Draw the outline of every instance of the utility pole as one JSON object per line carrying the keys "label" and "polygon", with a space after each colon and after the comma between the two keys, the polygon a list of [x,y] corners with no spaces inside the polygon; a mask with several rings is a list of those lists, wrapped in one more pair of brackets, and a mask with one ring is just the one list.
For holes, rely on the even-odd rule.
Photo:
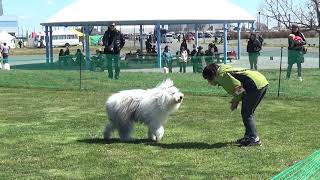
{"label": "utility pole", "polygon": [[258,13],[258,24],[259,22],[258,27],[260,33],[261,31],[261,27],[260,14],[260,10]]}
{"label": "utility pole", "polygon": [[281,15],[279,13],[278,16],[278,30],[280,31],[281,24],[280,19]]}
{"label": "utility pole", "polygon": [[3,9],[2,0],[0,0],[0,16],[4,15],[3,14]]}
{"label": "utility pole", "polygon": [[266,18],[267,16],[267,23],[266,24],[267,28],[267,32],[269,32],[269,24],[268,26],[269,20],[268,22],[269,18],[268,20],[269,16],[267,14]]}

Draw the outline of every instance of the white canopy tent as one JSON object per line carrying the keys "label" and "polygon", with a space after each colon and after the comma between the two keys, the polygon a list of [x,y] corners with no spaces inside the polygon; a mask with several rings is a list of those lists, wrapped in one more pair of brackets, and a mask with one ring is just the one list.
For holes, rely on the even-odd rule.
{"label": "white canopy tent", "polygon": [[5,31],[1,31],[3,32],[0,32],[0,42],[1,44],[5,43],[11,48],[15,48],[15,37],[11,35]]}
{"label": "white canopy tent", "polygon": [[[156,25],[159,35],[160,31],[160,25],[177,24],[195,24],[195,28],[197,24],[224,24],[225,29],[224,52],[226,53],[227,45],[227,23],[238,23],[238,34],[240,35],[240,23],[254,23],[255,18],[235,4],[233,4],[227,0],[203,0],[199,3],[191,4],[181,0],[164,0],[160,1],[152,0],[122,0],[116,1],[88,0],[76,0],[75,2],[60,10],[45,22],[40,24],[46,27],[47,36],[52,30],[52,26],[84,26],[87,34],[88,26],[96,26],[107,25],[115,21],[117,25],[141,25]],[[161,66],[161,53],[160,41],[158,41],[158,57],[159,65]],[[86,57],[89,58],[89,48],[87,42]],[[49,58],[49,50],[47,47],[47,63]],[[51,46],[50,56],[52,61],[52,48]],[[238,48],[238,54],[240,54],[240,48]],[[240,42],[240,37],[239,35],[238,46]],[[182,4],[186,4],[185,8]],[[49,37],[45,39],[49,41]],[[226,55],[225,53],[225,63],[226,61]]]}

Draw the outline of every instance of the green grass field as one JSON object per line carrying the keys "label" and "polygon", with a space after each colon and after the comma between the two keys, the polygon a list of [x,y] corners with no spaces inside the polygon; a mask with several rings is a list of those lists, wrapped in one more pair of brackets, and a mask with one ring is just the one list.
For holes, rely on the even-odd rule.
{"label": "green grass field", "polygon": [[0,113],[0,179],[267,179],[277,174],[320,148],[319,128],[320,104],[320,71],[316,69],[304,69],[304,81],[301,83],[294,79],[287,81],[283,81],[280,97],[277,99],[278,71],[263,71],[270,81],[270,88],[266,97],[258,108],[256,114],[258,131],[264,146],[246,148],[235,146],[232,142],[243,135],[243,127],[239,109],[235,112],[230,112],[228,103],[231,99],[221,87],[209,87],[199,74],[173,74],[169,76],[180,90],[185,93],[185,99],[179,111],[170,116],[165,127],[165,137],[160,143],[153,143],[146,140],[147,128],[142,125],[137,124],[134,134],[136,141],[129,143],[122,143],[115,139],[106,144],[101,137],[106,120],[104,108],[105,100],[110,94],[119,90],[137,88],[151,88],[164,79],[164,74],[158,73],[122,73],[119,80],[110,80],[106,78],[106,73],[83,72],[82,91],[79,90],[79,71],[45,70],[22,70],[0,71],[0,100],[1,104]]}

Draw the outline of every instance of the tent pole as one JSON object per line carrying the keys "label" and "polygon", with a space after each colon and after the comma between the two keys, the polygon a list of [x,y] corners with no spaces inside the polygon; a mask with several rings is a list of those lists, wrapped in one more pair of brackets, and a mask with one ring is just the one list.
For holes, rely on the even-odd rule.
{"label": "tent pole", "polygon": [[49,44],[50,50],[50,62],[53,63],[53,48],[52,37],[53,29],[52,31],[52,26],[50,26],[49,29],[49,40],[50,46]]}
{"label": "tent pole", "polygon": [[199,45],[198,36],[198,26],[199,25],[195,24],[195,37],[196,47],[200,46]]}
{"label": "tent pole", "polygon": [[45,26],[45,37],[46,51],[46,62],[48,65],[49,61],[49,45],[48,47],[49,43],[49,37],[48,30],[48,26]]}
{"label": "tent pole", "polygon": [[161,53],[162,55],[161,50],[161,38],[160,27],[160,23],[158,23],[156,27],[157,31],[157,53],[158,51],[157,55],[158,63],[158,67],[160,68],[162,67],[161,62]]}
{"label": "tent pole", "polygon": [[136,45],[135,46],[136,43],[136,37],[135,28],[135,24],[134,27],[134,36],[133,34],[134,40],[134,48]]}
{"label": "tent pole", "polygon": [[237,51],[238,55],[238,60],[240,60],[241,54],[240,56],[241,52],[241,28],[240,27],[241,23],[238,23],[237,29],[238,37],[238,53]]}
{"label": "tent pole", "polygon": [[90,54],[89,39],[89,26],[87,25],[86,24],[84,28],[85,32],[85,42],[86,58],[86,69],[89,69],[90,61]]}
{"label": "tent pole", "polygon": [[227,36],[228,24],[226,23],[224,23],[224,64],[226,64],[227,60]]}
{"label": "tent pole", "polygon": [[142,29],[143,31],[142,25],[140,25],[140,49],[142,54],[143,50],[143,34]]}

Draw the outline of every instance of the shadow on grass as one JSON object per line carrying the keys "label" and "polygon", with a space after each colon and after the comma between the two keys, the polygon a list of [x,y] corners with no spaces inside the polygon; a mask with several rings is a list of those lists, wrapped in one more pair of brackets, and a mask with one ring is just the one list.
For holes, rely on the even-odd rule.
{"label": "shadow on grass", "polygon": [[136,139],[132,141],[124,142],[120,141],[120,139],[111,139],[107,140],[107,141],[101,138],[94,138],[90,139],[85,139],[77,140],[77,142],[91,144],[114,144],[118,143],[137,144],[142,144],[150,146],[154,146],[167,149],[210,149],[221,148],[229,146],[234,146],[236,145],[232,142],[227,142],[211,144],[200,142],[189,142],[173,143],[167,144],[154,142],[148,139]]}
{"label": "shadow on grass", "polygon": [[183,142],[179,143],[164,144],[158,143],[148,143],[148,145],[155,146],[167,149],[212,149],[221,148],[233,145],[235,143],[229,142],[223,143],[219,143],[211,144],[199,142]]}
{"label": "shadow on grass", "polygon": [[151,143],[151,140],[147,139],[136,139],[132,141],[130,141],[124,142],[119,140],[121,139],[114,139],[116,138],[107,140],[100,138],[93,138],[91,139],[85,139],[77,140],[77,142],[91,144],[112,144],[121,143],[134,144],[138,144],[149,143],[147,142]]}
{"label": "shadow on grass", "polygon": [[67,66],[63,67],[58,65],[54,63],[46,64],[48,63],[35,63],[33,64],[14,65],[10,67],[13,69],[26,70],[79,70],[79,66]]}

